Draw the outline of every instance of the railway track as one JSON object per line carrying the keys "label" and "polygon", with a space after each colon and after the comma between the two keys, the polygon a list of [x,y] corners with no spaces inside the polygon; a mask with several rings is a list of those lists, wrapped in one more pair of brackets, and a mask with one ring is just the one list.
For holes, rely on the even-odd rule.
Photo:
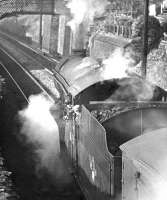
{"label": "railway track", "polygon": [[18,41],[16,38],[12,37],[12,36],[0,31],[0,36],[5,39],[5,40],[10,42],[10,44],[15,44],[13,45],[19,49],[19,51],[22,51],[23,55],[26,51],[26,56],[29,55],[32,59],[33,57],[33,60],[40,62],[42,62],[45,67],[49,69],[55,68],[56,65],[59,64],[59,60],[54,59],[47,57],[49,56],[44,56],[42,52],[38,50],[36,50],[31,47],[27,45],[22,42]]}
{"label": "railway track", "polygon": [[[59,65],[59,61],[54,60],[45,56],[40,52],[38,50],[34,50],[34,49],[26,45],[12,37],[4,33],[0,32],[0,49],[11,57],[18,63],[23,66],[26,70],[32,74],[31,71],[39,70],[43,70],[50,73],[50,76],[52,76],[52,79],[59,83],[59,84],[62,88],[63,89],[65,94],[67,94],[67,89],[68,85],[66,81],[55,69],[56,65]],[[49,92],[45,86],[43,85],[44,88]],[[52,93],[49,94],[52,96]],[[2,59],[4,58],[2,57],[1,57]],[[1,61],[4,62],[6,61]],[[44,83],[39,83],[42,84]],[[54,74],[53,72],[54,70]]]}

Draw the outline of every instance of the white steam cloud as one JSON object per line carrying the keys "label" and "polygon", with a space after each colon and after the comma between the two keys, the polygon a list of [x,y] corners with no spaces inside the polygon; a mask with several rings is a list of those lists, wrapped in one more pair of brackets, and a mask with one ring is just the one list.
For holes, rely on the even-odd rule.
{"label": "white steam cloud", "polygon": [[19,111],[19,117],[21,120],[22,124],[21,133],[25,136],[27,144],[31,144],[35,146],[35,152],[37,156],[38,168],[44,168],[48,170],[52,170],[53,167],[55,163],[54,163],[60,151],[59,137],[59,133],[58,126],[50,112],[51,107],[53,106],[53,102],[41,94],[37,95],[33,95],[29,97],[29,105],[23,110]]}
{"label": "white steam cloud", "polygon": [[137,69],[139,66],[135,64],[135,59],[132,58],[129,53],[124,53],[123,49],[119,48],[117,48],[110,56],[102,61],[102,69],[101,73],[102,79],[106,80],[115,79],[122,79],[117,81],[118,85],[120,86],[116,91],[115,93],[110,96],[108,100],[117,100],[140,101],[147,101],[152,99],[153,98],[155,86],[152,84],[143,79],[137,73]]}
{"label": "white steam cloud", "polygon": [[130,64],[132,61],[132,59],[131,58],[127,58],[124,56],[121,48],[118,48],[108,58],[103,60],[102,64],[103,66],[103,70],[102,75],[104,79],[108,79],[119,78],[127,77],[129,75],[127,74],[129,67],[130,69]]}
{"label": "white steam cloud", "polygon": [[67,6],[70,10],[71,14],[72,14],[73,18],[68,24],[70,26],[73,31],[82,23],[86,23],[87,27],[89,26],[89,25],[93,20],[95,16],[99,16],[103,14],[107,5],[109,4],[107,0],[72,0],[68,2]]}

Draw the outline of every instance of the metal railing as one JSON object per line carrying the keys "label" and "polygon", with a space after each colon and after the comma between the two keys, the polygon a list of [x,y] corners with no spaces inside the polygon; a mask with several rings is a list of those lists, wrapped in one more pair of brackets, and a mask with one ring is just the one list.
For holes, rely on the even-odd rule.
{"label": "metal railing", "polygon": [[0,3],[0,18],[2,18],[8,15],[23,14],[40,14],[42,9],[42,14],[54,14],[55,0],[5,0],[1,0]]}
{"label": "metal railing", "polygon": [[132,30],[130,26],[120,25],[112,24],[114,25],[107,25],[105,26],[105,30],[107,33],[111,33],[115,35],[120,36],[127,38],[131,38],[132,34]]}

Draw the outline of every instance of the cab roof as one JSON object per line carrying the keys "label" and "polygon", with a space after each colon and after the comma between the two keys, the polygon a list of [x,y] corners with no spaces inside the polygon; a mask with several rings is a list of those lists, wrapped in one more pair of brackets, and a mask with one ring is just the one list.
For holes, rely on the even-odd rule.
{"label": "cab roof", "polygon": [[88,87],[94,84],[103,80],[101,76],[101,70],[100,66],[97,61],[89,57],[70,57],[67,62],[64,63],[59,70],[59,72],[64,78],[68,84],[68,91],[73,95],[71,96],[75,96]]}

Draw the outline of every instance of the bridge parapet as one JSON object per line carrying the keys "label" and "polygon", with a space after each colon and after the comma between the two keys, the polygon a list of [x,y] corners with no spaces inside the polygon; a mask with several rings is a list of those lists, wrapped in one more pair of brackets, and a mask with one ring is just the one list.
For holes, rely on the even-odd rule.
{"label": "bridge parapet", "polygon": [[[0,19],[1,19],[8,16],[20,14],[48,14],[50,15],[57,14],[58,11],[57,11],[56,7],[58,7],[58,9],[61,7],[63,7],[63,3],[61,1],[53,0],[1,0],[0,3]],[[64,5],[64,9],[65,11],[65,7]],[[60,9],[63,10],[62,8]]]}

